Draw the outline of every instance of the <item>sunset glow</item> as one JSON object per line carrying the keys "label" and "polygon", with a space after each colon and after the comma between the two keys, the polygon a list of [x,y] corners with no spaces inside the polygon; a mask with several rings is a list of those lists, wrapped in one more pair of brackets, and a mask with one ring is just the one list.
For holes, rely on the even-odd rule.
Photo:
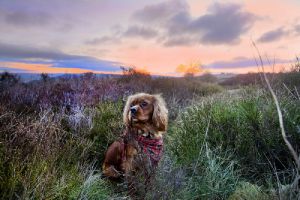
{"label": "sunset glow", "polygon": [[182,66],[189,66],[196,62],[203,67],[197,73],[203,72],[222,73],[243,73],[260,71],[255,60],[259,55],[251,42],[255,42],[265,62],[266,71],[280,71],[289,69],[296,58],[300,53],[300,0],[266,0],[262,1],[256,0],[201,1],[195,0],[160,0],[156,1],[144,0],[139,1],[129,0],[124,1],[108,0],[71,1],[63,0],[44,1],[36,0],[1,0],[0,5],[0,23],[2,31],[0,33],[0,71],[6,71],[20,73],[83,73],[87,72],[117,74],[122,73],[120,66],[133,66],[156,75],[181,76],[186,69]]}

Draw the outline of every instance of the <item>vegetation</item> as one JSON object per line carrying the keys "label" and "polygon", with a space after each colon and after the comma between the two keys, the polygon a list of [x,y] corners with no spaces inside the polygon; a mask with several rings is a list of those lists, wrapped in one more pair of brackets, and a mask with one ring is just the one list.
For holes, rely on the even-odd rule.
{"label": "vegetation", "polygon": [[[274,87],[282,87],[283,85],[284,84],[294,89],[295,85],[299,90],[300,80],[300,71],[296,71],[296,67],[293,71],[277,73],[266,73],[267,76],[271,82]],[[262,73],[250,73],[246,74],[241,74],[236,76],[230,77],[232,78],[227,79],[220,83],[221,85],[226,86],[236,87],[252,85],[257,85],[264,86],[264,82],[263,75]]]}
{"label": "vegetation", "polygon": [[[159,165],[154,184],[141,194],[147,199],[294,199],[300,198],[297,176],[299,172],[292,157],[282,139],[276,109],[270,94],[260,82],[232,90],[224,89],[229,85],[219,86],[212,75],[208,74],[203,77],[175,78],[153,77],[142,71],[124,68],[124,76],[100,78],[91,73],[76,77],[49,78],[47,74],[41,76],[41,80],[22,84],[15,75],[7,73],[0,75],[0,199],[109,199],[113,198],[131,199],[126,192],[126,184],[110,182],[101,176],[101,165],[105,151],[109,144],[116,139],[123,130],[122,111],[127,96],[137,92],[161,93],[166,100],[170,113],[170,125],[165,140],[165,153]],[[300,99],[298,95],[299,83],[297,77],[286,82],[283,77],[300,76],[298,71],[275,75],[272,81],[277,82],[276,91],[283,113],[284,122],[289,141],[299,152],[300,136]]]}
{"label": "vegetation", "polygon": [[[170,142],[168,147],[179,166],[184,167],[188,164],[191,166],[190,177],[197,177],[195,171],[199,170],[199,180],[192,183],[202,183],[207,186],[210,181],[215,179],[221,182],[213,185],[210,192],[206,192],[208,198],[218,194],[216,191],[222,191],[220,195],[213,199],[223,199],[227,189],[235,190],[239,180],[248,182],[252,184],[258,184],[256,187],[273,185],[274,188],[278,182],[283,185],[293,182],[297,171],[295,167],[293,159],[283,141],[281,135],[278,121],[276,109],[269,94],[268,96],[265,90],[259,90],[256,88],[249,88],[239,91],[234,97],[229,94],[224,94],[209,97],[198,104],[190,107],[182,114],[176,126],[172,127],[170,135]],[[292,98],[282,97],[281,104],[284,114],[286,129],[289,135],[289,139],[298,150],[300,142],[299,131],[297,127],[300,123],[299,119],[300,115],[299,105],[299,101]],[[206,156],[224,175],[224,180],[218,176],[218,170],[213,173],[214,176],[207,179],[204,176],[210,175],[207,171],[211,167],[205,165],[206,161],[202,159]],[[217,159],[213,157],[208,156],[211,149],[217,151]],[[222,183],[226,186],[224,191],[222,188]],[[204,189],[203,185],[198,187]],[[187,191],[190,194],[194,191]]]}

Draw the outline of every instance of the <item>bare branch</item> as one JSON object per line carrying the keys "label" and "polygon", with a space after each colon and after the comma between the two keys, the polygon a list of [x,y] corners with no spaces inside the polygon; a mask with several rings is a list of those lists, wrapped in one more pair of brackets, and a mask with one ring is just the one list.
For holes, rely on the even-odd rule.
{"label": "bare branch", "polygon": [[283,85],[285,88],[290,94],[292,96],[297,99],[297,98],[292,92],[286,85],[286,84],[283,83]]}
{"label": "bare branch", "polygon": [[295,90],[296,93],[299,100],[300,100],[300,96],[296,86],[294,86]]}
{"label": "bare branch", "polygon": [[279,102],[275,93],[271,86],[269,81],[265,73],[264,68],[264,64],[260,53],[255,43],[252,40],[252,43],[258,54],[261,68],[262,68],[263,74],[264,79],[271,94],[275,103],[278,115],[280,126],[283,139],[291,153],[297,165],[299,171],[300,167],[300,160],[295,150],[289,141],[286,134],[284,127],[283,118]]}

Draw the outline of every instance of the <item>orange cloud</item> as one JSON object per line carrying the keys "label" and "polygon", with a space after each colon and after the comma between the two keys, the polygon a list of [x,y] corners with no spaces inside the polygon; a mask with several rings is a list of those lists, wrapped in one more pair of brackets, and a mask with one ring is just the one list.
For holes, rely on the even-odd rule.
{"label": "orange cloud", "polygon": [[1,63],[7,68],[13,69],[22,70],[23,70],[29,73],[53,73],[51,74],[60,73],[69,73],[76,74],[89,72],[98,73],[104,73],[117,74],[121,74],[121,72],[111,72],[103,71],[89,70],[77,68],[64,68],[52,67],[51,64],[32,64],[28,63],[10,62],[3,62],[5,63]]}

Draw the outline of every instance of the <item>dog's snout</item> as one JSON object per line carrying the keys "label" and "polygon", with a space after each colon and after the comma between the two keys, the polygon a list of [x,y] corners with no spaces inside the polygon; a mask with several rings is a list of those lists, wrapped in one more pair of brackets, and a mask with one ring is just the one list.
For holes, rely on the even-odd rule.
{"label": "dog's snout", "polygon": [[137,112],[137,108],[135,107],[131,107],[130,110],[132,114],[135,114]]}

